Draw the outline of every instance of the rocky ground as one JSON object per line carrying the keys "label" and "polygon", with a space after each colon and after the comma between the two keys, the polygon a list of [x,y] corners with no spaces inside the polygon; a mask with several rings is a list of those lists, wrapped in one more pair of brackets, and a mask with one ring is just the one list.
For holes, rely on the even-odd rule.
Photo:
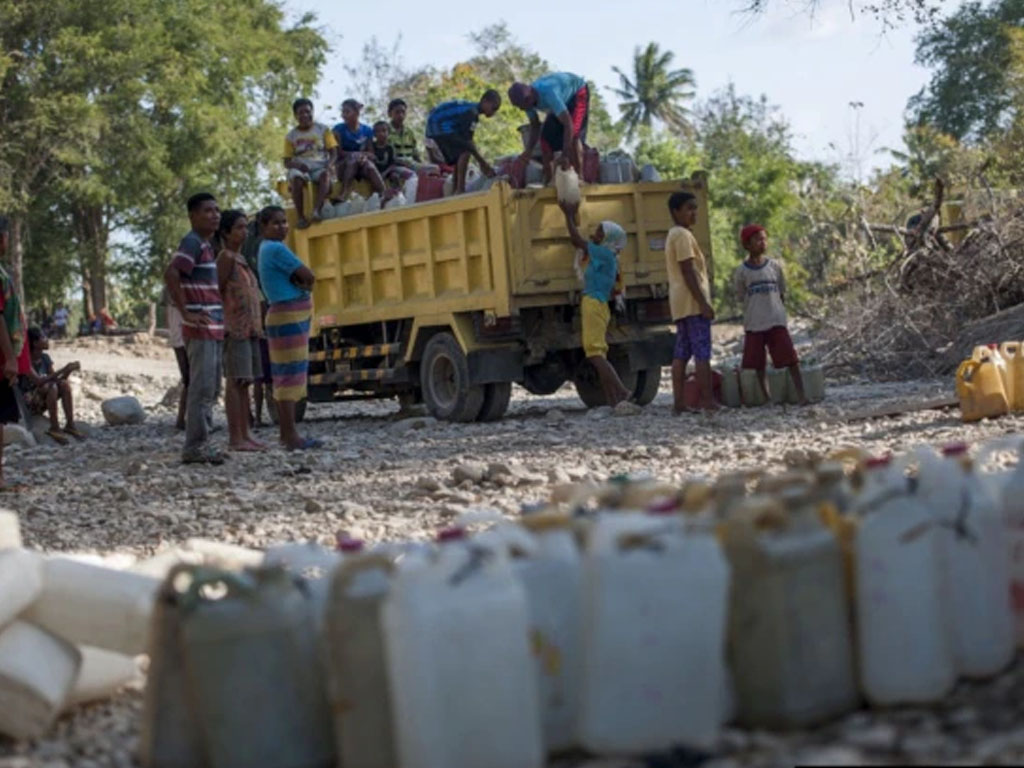
{"label": "rocky ground", "polygon": [[[27,545],[47,552],[82,551],[145,558],[196,536],[258,547],[277,541],[311,537],[329,545],[339,529],[372,542],[396,538],[425,538],[469,508],[489,506],[514,515],[522,503],[546,498],[555,484],[622,473],[649,473],[672,481],[744,468],[780,468],[785,459],[855,444],[875,453],[900,451],[922,442],[973,441],[1022,430],[1022,416],[964,426],[956,411],[927,411],[879,420],[848,423],[843,416],[890,401],[948,393],[951,382],[831,383],[826,403],[806,408],[772,407],[672,418],[667,379],[656,401],[636,416],[618,416],[605,409],[586,412],[570,387],[542,399],[518,390],[508,417],[495,424],[447,425],[423,416],[399,416],[393,402],[309,406],[304,431],[326,443],[319,452],[289,454],[278,448],[264,454],[234,454],[224,467],[182,467],[178,461],[182,439],[165,396],[178,374],[163,340],[143,338],[56,343],[51,353],[58,366],[75,358],[84,363],[77,398],[81,417],[95,427],[88,442],[66,446],[14,447],[5,452],[5,476],[31,486],[26,493],[3,500],[19,512]],[[781,734],[728,730],[707,768],[809,764],[1015,764],[1024,760],[1024,664],[1019,663],[997,680],[962,686],[937,708],[863,711],[815,731]],[[51,736],[34,743],[0,742],[0,768],[133,765],[141,694],[129,690],[106,702],[83,707],[61,719]],[[148,410],[141,426],[104,428],[98,406],[105,397],[134,394]],[[685,755],[673,762],[650,762],[652,766],[698,764]],[[623,761],[600,762],[601,767],[621,768]],[[275,432],[265,428],[260,436],[273,442]]]}

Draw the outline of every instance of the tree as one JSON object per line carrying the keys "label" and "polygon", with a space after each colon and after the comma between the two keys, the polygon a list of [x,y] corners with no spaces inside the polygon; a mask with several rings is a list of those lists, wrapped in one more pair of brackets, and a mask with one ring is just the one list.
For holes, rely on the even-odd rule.
{"label": "tree", "polygon": [[1024,25],[1024,0],[1000,0],[987,4],[975,0],[964,4],[949,17],[923,31],[917,38],[916,62],[935,69],[928,85],[910,100],[909,109],[918,123],[926,123],[957,139],[977,142],[1005,131],[1022,105],[1014,99],[1009,77],[1012,61],[1012,32]]}
{"label": "tree", "polygon": [[684,103],[694,98],[695,81],[692,70],[685,68],[671,70],[674,54],[670,51],[661,51],[657,43],[651,42],[643,49],[635,48],[632,75],[628,75],[616,66],[612,69],[619,77],[621,85],[613,91],[622,102],[619,107],[627,137],[632,138],[640,126],[650,129],[655,119],[668,127],[687,134],[692,131],[688,110]]}
{"label": "tree", "polygon": [[[889,27],[911,20],[923,25],[932,22],[941,11],[941,0],[844,0],[851,17],[855,18],[858,12],[871,14]],[[774,1],[770,0],[744,0],[741,11],[752,14],[760,14],[765,12],[773,5],[792,5],[795,0]],[[798,0],[802,10],[814,14],[823,4],[825,0]]]}

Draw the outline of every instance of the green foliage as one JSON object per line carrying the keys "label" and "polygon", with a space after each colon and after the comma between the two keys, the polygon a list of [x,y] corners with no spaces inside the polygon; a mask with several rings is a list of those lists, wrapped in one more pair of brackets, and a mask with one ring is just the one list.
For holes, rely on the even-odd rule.
{"label": "green foliage", "polygon": [[1020,102],[1014,100],[1009,81],[1013,56],[1011,34],[1024,24],[1024,0],[997,0],[987,4],[974,0],[962,5],[949,17],[923,31],[917,39],[916,61],[935,70],[928,85],[910,101],[910,108],[916,120],[951,136],[976,142],[1004,131],[1019,110]]}
{"label": "green foliage", "polygon": [[675,56],[672,51],[662,51],[657,43],[651,42],[644,48],[636,48],[633,59],[632,73],[628,75],[616,66],[612,70],[619,76],[620,84],[615,93],[621,101],[619,107],[623,124],[628,138],[632,138],[640,127],[650,129],[656,120],[668,128],[687,134],[691,133],[692,128],[686,103],[694,98],[695,79],[691,69],[670,69]]}

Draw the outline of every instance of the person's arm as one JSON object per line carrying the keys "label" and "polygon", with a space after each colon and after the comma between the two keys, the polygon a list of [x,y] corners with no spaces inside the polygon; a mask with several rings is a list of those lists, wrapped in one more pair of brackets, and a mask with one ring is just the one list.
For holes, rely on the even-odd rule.
{"label": "person's arm", "polygon": [[294,156],[294,147],[290,141],[286,138],[284,144],[284,167],[287,169],[295,169],[305,173],[309,170],[307,165],[302,161]]}
{"label": "person's arm", "polygon": [[784,304],[787,290],[784,268],[781,262],[775,261],[778,268],[778,284],[780,299]]}
{"label": "person's arm", "polygon": [[183,321],[193,325],[209,325],[212,319],[204,312],[194,313],[187,311],[184,293],[181,283],[181,275],[183,270],[187,268],[187,275],[194,266],[194,259],[198,254],[190,256],[181,251],[182,245],[179,249],[165,271],[164,278],[170,300],[180,313]]}
{"label": "person's arm", "polygon": [[481,154],[474,141],[470,138],[469,143],[469,150],[472,155],[478,162],[481,172],[486,176],[491,177],[495,176],[495,171],[493,168]]}
{"label": "person's arm", "polygon": [[315,276],[311,269],[305,265],[300,265],[292,272],[290,278],[291,282],[300,288],[309,291],[313,289],[315,281]]}
{"label": "person's arm", "polygon": [[0,353],[2,353],[4,358],[3,375],[12,387],[16,383],[18,372],[17,358],[14,354],[12,341],[6,324],[0,317]]}
{"label": "person's arm", "polygon": [[580,159],[577,152],[577,145],[575,139],[575,132],[571,116],[567,109],[559,113],[557,118],[563,127],[563,152],[568,158],[571,164],[576,168],[580,168]]}
{"label": "person's arm", "polygon": [[694,259],[683,261],[680,265],[684,280],[688,288],[697,299],[701,309],[701,316],[709,320],[713,320],[715,315],[713,309],[710,305],[701,288],[694,264]]}
{"label": "person's arm", "polygon": [[235,264],[235,259],[223,251],[218,257],[216,263],[218,287],[222,297],[226,292],[228,282],[233,272]]}
{"label": "person's arm", "polygon": [[575,220],[576,214],[579,208],[579,203],[572,203],[562,202],[560,206],[565,216],[567,228],[570,240],[575,248],[582,251],[587,252],[588,244],[579,232]]}
{"label": "person's arm", "polygon": [[535,109],[529,113],[530,127],[525,149],[520,158],[522,162],[527,163],[532,159],[533,153],[540,139],[541,133],[541,123]]}

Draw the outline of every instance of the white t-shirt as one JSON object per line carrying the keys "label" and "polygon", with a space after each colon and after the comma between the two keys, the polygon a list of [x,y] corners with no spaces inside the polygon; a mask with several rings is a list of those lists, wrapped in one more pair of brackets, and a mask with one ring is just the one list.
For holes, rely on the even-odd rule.
{"label": "white t-shirt", "polygon": [[734,277],[734,285],[737,293],[744,302],[744,327],[746,331],[764,331],[777,326],[786,326],[787,316],[782,300],[785,290],[785,278],[781,264],[773,259],[768,259],[757,267],[751,267],[745,261],[737,268]]}

